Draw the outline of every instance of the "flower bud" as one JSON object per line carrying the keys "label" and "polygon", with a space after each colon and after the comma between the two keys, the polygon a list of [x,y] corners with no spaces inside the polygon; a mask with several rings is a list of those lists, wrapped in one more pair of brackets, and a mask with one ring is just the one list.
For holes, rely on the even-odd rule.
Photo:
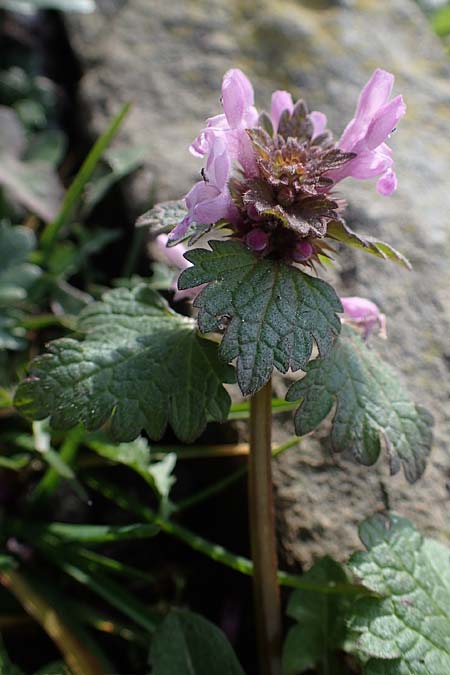
{"label": "flower bud", "polygon": [[292,252],[292,259],[297,262],[303,262],[307,260],[312,256],[313,252],[313,248],[309,241],[305,240],[300,240],[295,246]]}
{"label": "flower bud", "polygon": [[245,240],[246,243],[249,248],[256,252],[263,252],[268,247],[269,241],[269,235],[265,231],[260,228],[254,228],[246,235]]}

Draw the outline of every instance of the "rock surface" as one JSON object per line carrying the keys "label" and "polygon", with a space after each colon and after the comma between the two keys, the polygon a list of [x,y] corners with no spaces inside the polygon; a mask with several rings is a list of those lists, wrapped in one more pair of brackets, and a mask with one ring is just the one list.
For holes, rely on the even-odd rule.
{"label": "rock surface", "polygon": [[[352,226],[385,239],[409,257],[415,267],[413,272],[348,249],[343,251],[331,280],[342,295],[364,295],[377,302],[388,318],[388,342],[379,345],[387,360],[397,367],[414,397],[432,411],[436,419],[436,442],[425,476],[411,488],[401,474],[389,478],[385,460],[369,470],[330,455],[320,433],[303,441],[299,450],[291,449],[277,461],[276,473],[280,542],[288,564],[309,564],[313,556],[328,553],[342,560],[358,545],[357,524],[370,513],[387,507],[413,519],[421,530],[447,541],[450,536],[449,518],[450,460],[448,449],[450,434],[449,376],[450,362],[450,189],[450,62],[415,4],[409,0],[312,1],[180,0],[150,3],[146,0],[101,1],[98,15],[68,19],[69,34],[86,73],[81,86],[95,133],[101,130],[125,101],[136,102],[120,142],[147,147],[148,165],[132,182],[130,196],[139,212],[145,208],[149,186],[153,179],[158,199],[179,197],[198,176],[200,165],[186,149],[205,118],[218,112],[221,76],[230,67],[241,67],[254,83],[258,108],[268,104],[271,90],[285,87],[328,115],[330,128],[339,134],[353,113],[358,93],[376,66],[396,74],[396,93],[403,93],[409,110],[392,140],[400,190],[391,199],[378,196],[373,186],[346,181],[341,189],[352,205],[349,219]],[[278,439],[293,432],[290,419],[275,428]]]}

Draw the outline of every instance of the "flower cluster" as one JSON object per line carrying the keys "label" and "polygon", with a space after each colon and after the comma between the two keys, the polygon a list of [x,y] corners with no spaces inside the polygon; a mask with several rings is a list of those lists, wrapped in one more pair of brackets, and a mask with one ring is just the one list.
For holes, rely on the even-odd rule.
{"label": "flower cluster", "polygon": [[270,255],[309,265],[321,255],[326,255],[330,247],[324,240],[330,222],[341,221],[346,201],[336,198],[334,191],[336,184],[350,176],[359,179],[379,177],[377,188],[382,195],[390,195],[397,187],[391,150],[385,141],[406,111],[401,95],[389,101],[394,79],[392,74],[377,69],[361,93],[355,115],[336,144],[327,128],[326,115],[317,111],[309,112],[302,99],[295,104],[287,91],[277,91],[272,95],[271,112],[259,114],[254,106],[254,93],[250,82],[240,70],[232,69],[225,74],[222,86],[223,113],[211,118],[189,149],[194,155],[206,159],[201,180],[193,186],[185,198],[187,214],[170,235],[171,240],[182,238],[193,224],[206,226],[224,222],[229,223],[234,234],[260,255]]}

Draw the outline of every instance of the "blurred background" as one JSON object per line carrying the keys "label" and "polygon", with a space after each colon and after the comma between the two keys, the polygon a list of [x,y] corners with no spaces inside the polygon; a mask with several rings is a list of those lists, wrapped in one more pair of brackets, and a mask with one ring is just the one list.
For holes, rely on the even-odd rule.
{"label": "blurred background", "polygon": [[[328,277],[342,295],[362,295],[375,301],[387,317],[388,345],[379,345],[388,362],[395,364],[412,394],[432,411],[436,420],[436,442],[426,474],[411,491],[402,474],[391,479],[383,462],[368,470],[332,456],[320,435],[305,442],[301,453],[285,453],[276,463],[278,529],[283,566],[295,570],[311,564],[313,557],[327,553],[342,561],[358,546],[357,525],[365,516],[387,507],[411,518],[422,532],[450,538],[449,512],[450,364],[450,3],[438,0],[217,0],[0,0],[0,223],[25,224],[36,231],[57,216],[66,190],[93,144],[126,102],[132,102],[131,112],[85,187],[75,223],[64,229],[62,240],[50,264],[55,283],[50,303],[54,311],[69,315],[118,277],[151,274],[152,266],[144,233],[134,231],[135,219],[157,201],[180,198],[198,178],[201,165],[187,150],[206,118],[219,112],[220,84],[226,69],[240,67],[254,84],[257,109],[268,107],[272,90],[286,89],[328,115],[329,126],[338,137],[353,114],[359,92],[377,66],[396,74],[395,94],[404,94],[408,113],[391,139],[400,187],[390,199],[378,196],[373,185],[348,182],[342,187],[349,202],[350,226],[390,242],[413,262],[412,273],[385,261],[369,260],[354,249],[344,251]],[[227,574],[200,567],[204,576],[191,573],[200,561],[188,554],[182,574],[189,576],[189,602],[225,628],[236,645],[244,644],[249,615],[240,603],[249,589],[231,581]],[[229,498],[226,517],[219,502],[205,514],[192,512],[192,527],[213,538],[221,526],[233,551],[246,546],[246,529],[237,525],[245,500],[238,490],[236,499]],[[23,373],[23,332],[0,326],[0,391],[13,387],[18,367]],[[179,550],[168,542],[158,556],[161,565],[175,566]],[[290,417],[276,423],[275,439],[281,442],[292,432]],[[238,427],[226,432],[216,429],[209,432],[211,441],[223,442],[225,432],[238,441],[243,434]],[[25,662],[17,633],[6,633],[13,655]],[[185,470],[192,487],[198,487],[209,470],[201,467],[195,477]],[[212,583],[224,589],[218,600],[205,599]],[[168,595],[181,593],[172,569]],[[56,501],[57,508],[70,517],[70,502]],[[243,662],[251,674],[251,660],[243,648]],[[281,378],[277,385],[280,395],[285,385]],[[37,660],[32,648],[29,663]]]}

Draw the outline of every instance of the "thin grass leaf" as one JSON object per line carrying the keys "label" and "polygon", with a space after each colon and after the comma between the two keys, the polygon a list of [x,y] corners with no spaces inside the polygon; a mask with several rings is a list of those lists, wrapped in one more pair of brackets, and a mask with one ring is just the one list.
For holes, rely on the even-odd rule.
{"label": "thin grass leaf", "polygon": [[131,104],[127,103],[113,120],[108,128],[100,137],[96,142],[83,163],[77,175],[66,193],[62,206],[56,218],[46,226],[41,236],[40,243],[46,253],[47,257],[55,242],[61,229],[69,222],[74,209],[81,199],[85,186],[90,179],[101,157],[119,130],[130,109]]}
{"label": "thin grass leaf", "polygon": [[84,643],[80,642],[63,620],[60,614],[48,603],[47,599],[30,584],[26,577],[14,571],[3,571],[0,575],[0,583],[13,593],[25,609],[44,629],[59,648],[68,664],[75,675],[106,675],[103,667],[94,655],[89,651]]}
{"label": "thin grass leaf", "polygon": [[50,524],[36,529],[43,535],[47,534],[55,535],[63,539],[75,542],[81,542],[95,544],[135,539],[144,539],[155,536],[159,532],[159,528],[153,524],[133,524],[122,526],[102,525],[82,524],[84,525],[54,522]]}
{"label": "thin grass leaf", "polygon": [[[241,403],[231,405],[228,420],[245,420],[250,418],[250,401],[245,401]],[[272,415],[286,413],[295,410],[295,404],[278,398],[273,398],[271,403],[272,407]]]}

